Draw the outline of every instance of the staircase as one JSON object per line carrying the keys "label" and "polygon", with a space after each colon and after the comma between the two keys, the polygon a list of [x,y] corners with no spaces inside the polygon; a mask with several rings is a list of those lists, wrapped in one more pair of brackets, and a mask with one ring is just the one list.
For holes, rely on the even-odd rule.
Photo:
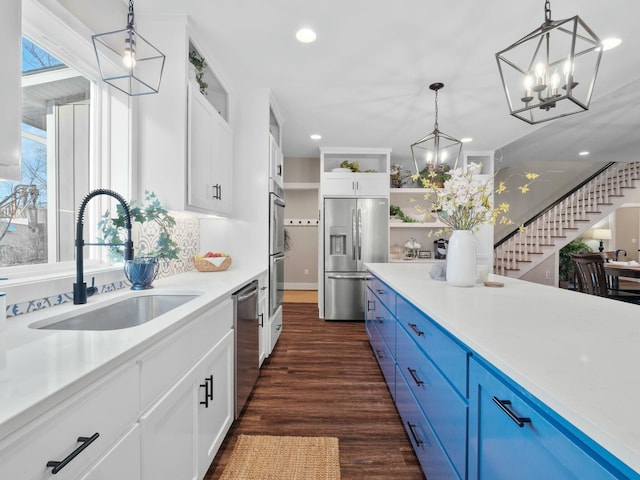
{"label": "staircase", "polygon": [[509,237],[494,249],[494,273],[515,278],[520,278],[540,263],[559,251],[565,245],[580,236],[594,224],[614,211],[625,202],[625,195],[636,189],[635,181],[640,179],[640,161],[631,163],[615,163],[542,213],[527,224],[525,230]]}

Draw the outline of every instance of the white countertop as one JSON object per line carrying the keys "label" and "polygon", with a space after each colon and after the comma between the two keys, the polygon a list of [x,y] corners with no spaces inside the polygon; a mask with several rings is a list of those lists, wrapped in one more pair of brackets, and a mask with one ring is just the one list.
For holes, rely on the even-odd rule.
{"label": "white countertop", "polygon": [[455,287],[429,278],[430,264],[368,264],[370,271],[423,311],[459,340],[623,462],[640,473],[640,376],[637,371],[640,355],[640,306],[490,274],[490,278],[505,283],[503,288],[486,287],[480,284],[470,288]]}
{"label": "white countertop", "polygon": [[87,305],[66,304],[40,310],[36,312],[7,318],[7,329],[0,332],[0,440],[60,402],[69,397],[151,345],[218,301],[228,297],[246,283],[260,276],[266,270],[255,268],[237,268],[232,265],[229,270],[221,272],[191,272],[156,280],[153,289],[142,293],[182,293],[193,292],[202,293],[199,297],[145,324],[126,329],[107,331],[78,331],[40,330],[29,328],[30,324],[47,319],[94,308],[100,303],[109,303],[136,293],[126,289],[89,298]]}

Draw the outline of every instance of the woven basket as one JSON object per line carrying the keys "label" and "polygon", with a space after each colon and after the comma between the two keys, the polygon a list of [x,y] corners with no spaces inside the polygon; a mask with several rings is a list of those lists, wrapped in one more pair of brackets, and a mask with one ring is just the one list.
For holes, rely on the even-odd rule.
{"label": "woven basket", "polygon": [[199,258],[193,257],[193,263],[195,267],[198,271],[205,272],[214,272],[223,271],[228,269],[232,262],[232,258],[229,256],[227,256],[220,266],[217,266],[203,258]]}

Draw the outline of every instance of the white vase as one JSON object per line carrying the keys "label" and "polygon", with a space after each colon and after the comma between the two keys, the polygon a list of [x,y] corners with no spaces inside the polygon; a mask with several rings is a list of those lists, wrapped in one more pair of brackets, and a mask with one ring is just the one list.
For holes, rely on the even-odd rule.
{"label": "white vase", "polygon": [[475,238],[472,231],[468,230],[454,230],[450,237],[447,250],[446,277],[447,283],[455,286],[464,287],[472,287],[476,283],[477,273],[477,259]]}

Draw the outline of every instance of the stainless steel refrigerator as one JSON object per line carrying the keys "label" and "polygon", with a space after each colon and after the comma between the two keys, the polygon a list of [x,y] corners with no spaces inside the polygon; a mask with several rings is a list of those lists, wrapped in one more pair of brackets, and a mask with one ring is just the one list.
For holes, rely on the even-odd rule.
{"label": "stainless steel refrigerator", "polygon": [[324,198],[324,320],[365,320],[365,282],[367,275],[364,263],[388,262],[388,224],[389,212],[388,199],[380,198]]}

